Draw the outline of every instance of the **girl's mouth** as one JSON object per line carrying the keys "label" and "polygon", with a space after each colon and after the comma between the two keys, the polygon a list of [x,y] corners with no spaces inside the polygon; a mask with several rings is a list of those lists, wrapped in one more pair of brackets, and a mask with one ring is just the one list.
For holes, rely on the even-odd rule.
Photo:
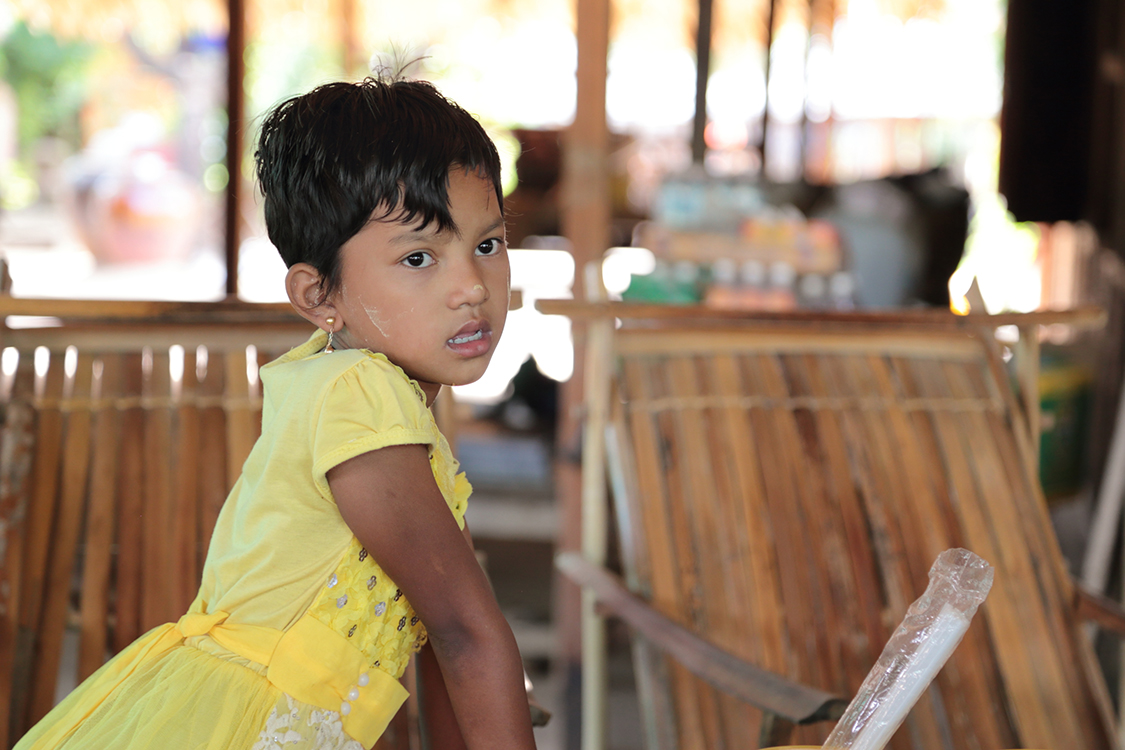
{"label": "girl's mouth", "polygon": [[479,329],[472,334],[461,336],[457,336],[451,339],[450,342],[456,345],[468,343],[483,338],[483,331]]}
{"label": "girl's mouth", "polygon": [[447,340],[446,344],[449,349],[462,357],[473,358],[486,354],[491,350],[493,343],[491,326],[487,320],[480,320],[467,323],[452,337]]}

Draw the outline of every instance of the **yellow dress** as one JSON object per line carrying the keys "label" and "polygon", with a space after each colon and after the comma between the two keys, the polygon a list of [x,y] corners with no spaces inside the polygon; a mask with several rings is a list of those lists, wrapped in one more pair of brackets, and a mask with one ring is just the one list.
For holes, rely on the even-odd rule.
{"label": "yellow dress", "polygon": [[425,631],[408,602],[342,520],[326,481],[327,470],[357,455],[391,445],[428,444],[434,478],[460,527],[470,491],[416,384],[382,355],[355,349],[324,354],[325,335],[318,331],[308,342],[263,368],[263,430],[221,512],[211,543],[198,596],[183,619],[151,630],[83,683],[15,745],[18,750],[54,748],[304,750],[371,748],[408,695],[399,681],[410,658],[425,640]]}

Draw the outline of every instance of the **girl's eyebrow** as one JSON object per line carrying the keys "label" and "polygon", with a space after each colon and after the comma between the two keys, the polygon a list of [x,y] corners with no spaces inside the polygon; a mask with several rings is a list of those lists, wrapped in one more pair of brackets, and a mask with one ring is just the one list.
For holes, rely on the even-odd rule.
{"label": "girl's eyebrow", "polygon": [[436,224],[432,224],[428,227],[421,227],[414,229],[404,231],[390,238],[389,242],[396,245],[403,244],[407,244],[436,237],[444,233],[444,231],[438,228]]}
{"label": "girl's eyebrow", "polygon": [[[427,227],[421,227],[405,231],[394,236],[388,241],[392,244],[401,245],[431,239],[450,232],[458,236],[462,235],[459,228],[455,227],[451,230],[443,230],[432,224]],[[487,226],[480,230],[479,234],[487,234],[502,228],[505,224],[505,219],[500,217]]]}
{"label": "girl's eyebrow", "polygon": [[481,230],[481,234],[487,234],[495,231],[505,226],[505,220],[502,216],[495,221],[488,226]]}

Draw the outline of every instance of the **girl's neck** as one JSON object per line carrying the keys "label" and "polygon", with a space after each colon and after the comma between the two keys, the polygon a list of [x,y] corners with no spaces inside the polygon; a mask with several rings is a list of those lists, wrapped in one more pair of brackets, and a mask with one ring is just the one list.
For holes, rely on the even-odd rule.
{"label": "girl's neck", "polygon": [[434,403],[442,388],[442,384],[430,383],[425,383],[419,382],[419,386],[426,398],[426,407],[432,409]]}
{"label": "girl's neck", "polygon": [[[415,380],[425,396],[427,408],[432,409],[433,405],[443,386],[441,383],[434,383]],[[333,346],[334,351],[349,349],[354,348],[349,340],[347,329],[343,328],[336,337]]]}

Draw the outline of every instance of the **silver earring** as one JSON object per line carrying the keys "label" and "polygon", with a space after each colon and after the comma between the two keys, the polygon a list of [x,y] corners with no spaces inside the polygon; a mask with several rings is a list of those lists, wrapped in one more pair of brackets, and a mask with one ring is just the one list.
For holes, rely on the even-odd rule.
{"label": "silver earring", "polygon": [[329,317],[325,319],[327,327],[328,325],[327,336],[327,342],[324,351],[327,353],[331,353],[335,351],[333,344],[335,319],[334,317]]}

